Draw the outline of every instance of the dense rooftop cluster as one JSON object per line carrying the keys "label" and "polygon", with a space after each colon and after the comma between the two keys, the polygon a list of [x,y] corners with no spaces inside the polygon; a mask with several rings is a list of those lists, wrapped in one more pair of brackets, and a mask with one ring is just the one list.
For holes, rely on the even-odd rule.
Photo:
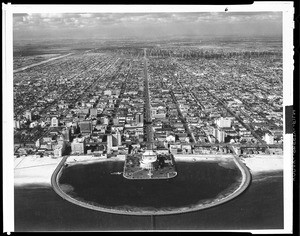
{"label": "dense rooftop cluster", "polygon": [[[18,71],[14,73],[14,104],[15,154],[20,155],[31,153],[59,156],[69,154],[75,154],[108,155],[140,152],[146,147],[147,135],[149,127],[145,124],[146,112],[150,112],[152,121],[151,130],[154,141],[154,149],[162,153],[184,154],[199,153],[225,153],[234,151],[238,153],[254,153],[261,152],[282,153],[283,128],[282,99],[282,64],[281,45],[277,42],[272,42],[264,47],[245,43],[238,46],[224,42],[218,44],[214,49],[209,45],[174,42],[160,42],[149,47],[138,45],[122,47],[114,46],[70,53],[69,55]],[[18,55],[17,62],[27,66],[32,62],[50,58],[52,54],[45,56],[41,55],[24,57]],[[150,109],[145,104],[145,95],[148,90],[150,101]],[[145,63],[147,63],[148,85],[145,87]]]}

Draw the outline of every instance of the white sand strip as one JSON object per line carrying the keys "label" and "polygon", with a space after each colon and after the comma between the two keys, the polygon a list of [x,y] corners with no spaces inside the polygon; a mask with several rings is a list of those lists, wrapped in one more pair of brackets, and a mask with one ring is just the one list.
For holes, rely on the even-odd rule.
{"label": "white sand strip", "polygon": [[25,156],[27,157],[25,157],[15,158],[14,181],[15,186],[21,186],[29,184],[36,184],[50,186],[51,184],[51,176],[57,166],[61,160],[63,158],[58,158],[56,159],[48,157],[39,158],[34,156]]}
{"label": "white sand strip", "polygon": [[283,171],[283,156],[260,155],[259,155],[254,155],[253,157],[245,158],[241,159],[250,170],[252,174],[255,174],[261,172],[262,172]]}
{"label": "white sand strip", "polygon": [[189,155],[185,155],[175,154],[174,157],[175,161],[193,162],[202,161],[214,161],[229,160],[233,160],[234,155],[213,155],[215,154],[207,155],[197,155],[193,154]]}
{"label": "white sand strip", "polygon": [[[56,159],[48,157],[39,158],[34,156],[29,156],[25,157],[15,158],[15,170],[14,168],[15,185],[17,186],[29,184],[42,184],[50,186],[51,175],[62,158],[58,158]],[[283,170],[283,157],[274,155],[255,155],[252,157],[246,158],[242,158],[242,160],[250,170],[253,175],[260,172],[281,171]],[[233,159],[233,155],[174,155],[175,161],[195,162],[200,161],[217,161]],[[71,156],[67,158],[67,163],[71,164],[76,163],[87,163],[103,161],[123,161],[126,159],[122,156],[109,158],[103,158],[88,156]]]}
{"label": "white sand strip", "polygon": [[69,156],[66,161],[67,164],[71,164],[76,163],[80,164],[83,163],[87,163],[103,161],[125,161],[125,155],[123,158],[123,156],[107,158],[105,157],[94,157],[90,155],[83,156],[83,155],[81,156]]}

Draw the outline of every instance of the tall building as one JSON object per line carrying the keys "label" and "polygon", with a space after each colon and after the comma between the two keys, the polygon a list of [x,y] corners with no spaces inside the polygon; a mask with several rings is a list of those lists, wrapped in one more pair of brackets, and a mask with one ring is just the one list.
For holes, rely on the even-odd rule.
{"label": "tall building", "polygon": [[97,115],[97,108],[91,108],[90,111],[90,116],[92,117],[96,117]]}
{"label": "tall building", "polygon": [[105,90],[104,92],[104,96],[105,95],[111,96],[112,92],[111,90]]}
{"label": "tall building", "polygon": [[19,129],[20,127],[20,121],[18,120],[14,120],[14,128]]}
{"label": "tall building", "polygon": [[217,119],[216,122],[217,126],[221,128],[230,128],[231,126],[231,119],[220,117],[222,118]]}
{"label": "tall building", "polygon": [[79,124],[80,128],[80,132],[84,134],[87,134],[92,132],[92,125],[91,121],[81,121]]}
{"label": "tall building", "polygon": [[58,143],[55,147],[53,151],[54,151],[54,156],[57,157],[61,157],[65,152],[66,147],[66,143],[64,139],[63,138],[62,136],[60,139],[59,137]]}
{"label": "tall building", "polygon": [[217,138],[218,130],[218,128],[216,127],[212,127],[211,132],[212,135],[216,138]]}
{"label": "tall building", "polygon": [[78,127],[78,122],[73,122],[71,126],[70,127],[71,135],[73,135],[79,133],[78,131],[77,133]]}
{"label": "tall building", "polygon": [[143,114],[141,113],[137,113],[136,116],[136,123],[143,123]]}
{"label": "tall building", "polygon": [[120,146],[122,144],[121,141],[121,135],[119,131],[117,130],[116,132],[112,134],[112,145],[115,146]]}
{"label": "tall building", "polygon": [[51,120],[51,127],[58,127],[59,121],[57,117],[52,117]]}
{"label": "tall building", "polygon": [[113,142],[112,135],[111,134],[107,134],[107,153],[110,153],[113,146]]}
{"label": "tall building", "polygon": [[264,138],[266,143],[269,144],[274,144],[274,136],[272,134],[268,133],[266,133]]}
{"label": "tall building", "polygon": [[223,142],[225,141],[225,131],[218,129],[217,133],[217,137],[218,141],[222,143]]}
{"label": "tall building", "polygon": [[101,120],[102,123],[106,125],[108,125],[109,121],[110,120],[106,117],[102,117]]}
{"label": "tall building", "polygon": [[30,121],[32,120],[32,112],[28,110],[25,112],[25,118]]}
{"label": "tall building", "polygon": [[65,127],[67,128],[63,130],[62,133],[64,140],[69,142],[70,141],[71,129],[69,127]]}
{"label": "tall building", "polygon": [[85,152],[85,139],[83,138],[75,138],[71,144],[71,149],[73,154],[84,154]]}

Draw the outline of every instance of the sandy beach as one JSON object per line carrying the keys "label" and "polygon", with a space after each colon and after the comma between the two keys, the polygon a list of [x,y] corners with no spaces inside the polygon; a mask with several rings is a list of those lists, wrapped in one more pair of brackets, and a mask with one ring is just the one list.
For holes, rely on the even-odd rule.
{"label": "sandy beach", "polygon": [[[281,155],[261,155],[257,154],[259,155],[253,155],[249,157],[243,158],[241,158],[241,160],[250,170],[251,174],[256,174],[261,172],[265,172],[282,171],[283,169],[283,156]],[[183,161],[187,162],[202,161],[210,161],[208,162],[217,161],[224,161],[231,160],[233,159],[233,155],[174,155],[175,161]]]}
{"label": "sandy beach", "polygon": [[86,155],[87,156],[69,156],[66,161],[67,164],[72,164],[79,163],[81,164],[94,162],[109,161],[125,161],[125,156],[119,156],[110,158],[102,157],[98,157]]}
{"label": "sandy beach", "polygon": [[[15,186],[20,186],[24,185],[37,184],[42,185],[51,186],[51,176],[53,172],[62,159],[63,158],[57,158],[45,157],[41,158],[33,156],[27,156],[25,157],[15,158],[14,163],[14,180]],[[283,157],[276,155],[268,156],[270,155],[254,155],[251,157],[241,158],[242,162],[249,168],[252,174],[256,174],[262,172],[279,171],[283,170]],[[195,162],[193,161],[215,161],[228,160],[234,157],[231,155],[174,155],[175,161]],[[124,156],[114,157],[108,159],[103,157],[83,156],[71,156],[67,158],[66,163],[71,164],[86,164],[94,162],[109,161],[123,161],[125,160]]]}
{"label": "sandy beach", "polygon": [[[25,156],[14,159],[14,185],[17,186],[31,185],[34,184],[47,186],[51,186],[51,177],[54,171],[62,159],[62,157],[58,158],[45,157],[41,158],[33,155],[31,156]],[[124,161],[125,157],[122,156],[110,158],[109,159],[90,156],[69,156],[66,161],[67,164],[86,164],[94,162],[111,161]]]}
{"label": "sandy beach", "polygon": [[241,159],[244,164],[249,168],[251,173],[254,174],[256,174],[262,172],[282,171],[283,169],[283,156],[281,155],[253,155],[253,156]]}
{"label": "sandy beach", "polygon": [[209,155],[196,155],[192,154],[188,155],[183,155],[177,154],[179,155],[174,155],[175,162],[176,161],[190,162],[201,161],[210,161],[208,162],[214,161],[231,160],[233,159],[233,155],[217,155],[213,154]]}
{"label": "sandy beach", "polygon": [[45,157],[41,158],[33,156],[27,156],[25,157],[15,158],[14,163],[14,182],[15,186],[20,186],[34,184],[42,185],[51,186],[51,176],[57,166],[62,159],[63,158],[55,158]]}

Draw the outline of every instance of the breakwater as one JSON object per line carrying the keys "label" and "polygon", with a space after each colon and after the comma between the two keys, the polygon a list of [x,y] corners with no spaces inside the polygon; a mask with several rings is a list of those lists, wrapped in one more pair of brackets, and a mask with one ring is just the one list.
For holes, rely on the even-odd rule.
{"label": "breakwater", "polygon": [[111,213],[129,215],[164,215],[184,213],[189,212],[196,211],[216,206],[224,203],[231,200],[239,195],[247,188],[251,181],[251,176],[249,170],[238,158],[234,157],[232,159],[235,164],[238,168],[241,173],[241,181],[237,182],[238,186],[231,190],[225,194],[220,194],[215,198],[208,201],[201,202],[189,206],[179,207],[171,207],[159,209],[144,208],[134,207],[128,207],[123,209],[119,209],[115,207],[104,207],[76,199],[63,191],[63,190],[59,183],[59,180],[63,171],[66,158],[63,159],[54,172],[52,176],[52,185],[55,192],[63,198],[68,201],[80,206],[98,211],[101,211]]}

